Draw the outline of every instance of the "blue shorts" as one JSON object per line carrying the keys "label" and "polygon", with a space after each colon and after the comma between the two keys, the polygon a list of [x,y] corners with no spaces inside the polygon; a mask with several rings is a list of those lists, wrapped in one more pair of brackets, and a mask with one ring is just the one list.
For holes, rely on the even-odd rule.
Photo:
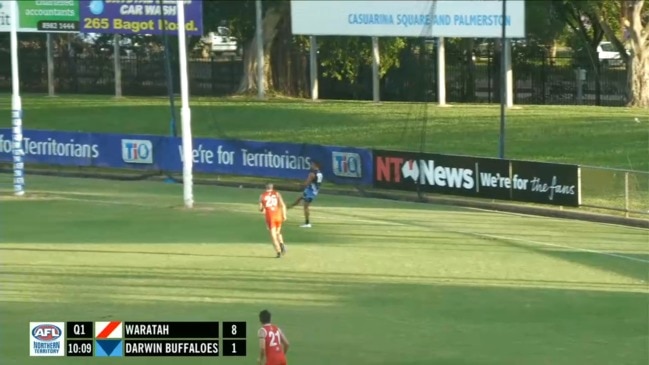
{"label": "blue shorts", "polygon": [[308,189],[303,191],[303,200],[309,203],[316,199],[317,193],[314,193],[312,190]]}

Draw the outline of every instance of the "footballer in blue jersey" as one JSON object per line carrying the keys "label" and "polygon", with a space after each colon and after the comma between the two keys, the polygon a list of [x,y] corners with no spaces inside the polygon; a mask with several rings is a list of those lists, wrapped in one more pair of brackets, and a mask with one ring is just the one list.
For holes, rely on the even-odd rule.
{"label": "footballer in blue jersey", "polygon": [[301,227],[306,228],[311,228],[309,207],[318,195],[323,179],[323,175],[320,170],[320,166],[318,162],[312,160],[309,173],[304,185],[303,193],[290,207],[294,207],[303,202],[305,222]]}

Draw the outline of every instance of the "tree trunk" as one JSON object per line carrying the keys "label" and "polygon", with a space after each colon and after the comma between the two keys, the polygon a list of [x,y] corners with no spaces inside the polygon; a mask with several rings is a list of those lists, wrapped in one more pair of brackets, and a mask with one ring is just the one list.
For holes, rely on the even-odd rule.
{"label": "tree trunk", "polygon": [[277,38],[272,47],[270,54],[271,71],[273,84],[277,92],[285,96],[300,97],[305,97],[309,95],[308,72],[308,60],[303,48],[300,47],[305,43],[300,41],[300,38],[296,38],[292,35],[290,17],[282,17],[282,19],[277,27],[278,31]]}
{"label": "tree trunk", "polygon": [[[277,27],[281,19],[286,13],[287,6],[281,4],[269,8],[264,15],[262,21],[263,34],[264,64],[264,80],[265,90],[269,91],[273,88],[270,63],[270,51],[277,32]],[[237,93],[248,93],[257,91],[257,86],[259,81],[257,75],[257,45],[259,41],[256,34],[251,41],[244,55],[243,63],[244,71]]]}
{"label": "tree trunk", "polygon": [[628,72],[629,95],[628,106],[649,108],[649,49],[645,48],[643,51],[633,55],[629,67],[627,68]]}
{"label": "tree trunk", "polygon": [[556,61],[558,46],[558,42],[555,38],[551,43],[549,51],[550,59],[550,63],[551,65],[555,65]]}
{"label": "tree trunk", "polygon": [[628,101],[628,106],[649,108],[649,21],[645,21],[643,26],[641,12],[645,1],[642,0],[633,2],[631,14],[628,24],[630,35],[632,50],[632,54],[628,65],[630,97]]}
{"label": "tree trunk", "polygon": [[627,105],[631,107],[640,107],[649,108],[649,22],[645,21],[643,26],[642,12],[645,0],[623,1],[622,12],[624,18],[623,23],[628,33],[632,51],[630,56],[627,54],[622,41],[620,41],[602,15],[596,18],[607,36],[616,47],[625,63],[627,68]]}

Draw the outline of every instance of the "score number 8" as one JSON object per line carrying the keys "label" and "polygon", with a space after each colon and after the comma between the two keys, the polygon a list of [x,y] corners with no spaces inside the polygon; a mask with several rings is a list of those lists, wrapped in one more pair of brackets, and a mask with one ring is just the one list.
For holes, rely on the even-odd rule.
{"label": "score number 8", "polygon": [[231,330],[231,335],[237,335],[237,327],[236,325],[232,325]]}

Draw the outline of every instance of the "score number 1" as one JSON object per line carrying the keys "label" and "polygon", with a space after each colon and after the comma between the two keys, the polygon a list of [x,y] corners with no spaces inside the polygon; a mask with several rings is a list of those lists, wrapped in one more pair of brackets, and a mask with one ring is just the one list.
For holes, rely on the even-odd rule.
{"label": "score number 1", "polygon": [[246,342],[247,333],[246,328],[247,330],[246,322],[223,322],[223,347],[222,345],[223,356],[246,356],[247,349]]}

